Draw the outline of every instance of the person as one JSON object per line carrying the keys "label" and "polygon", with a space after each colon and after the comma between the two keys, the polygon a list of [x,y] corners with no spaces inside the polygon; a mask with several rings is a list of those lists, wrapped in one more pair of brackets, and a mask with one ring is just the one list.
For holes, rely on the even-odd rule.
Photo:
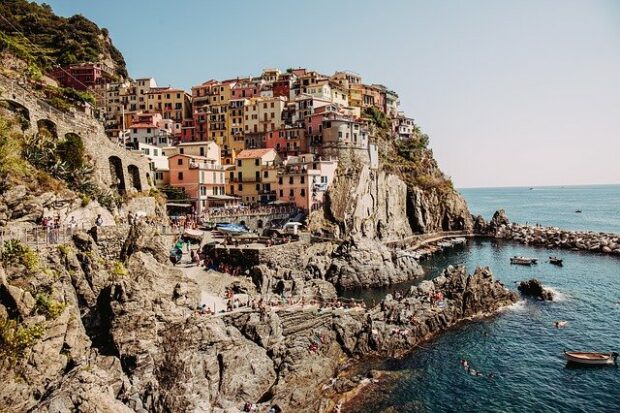
{"label": "person", "polygon": [[102,214],[98,214],[97,219],[96,217],[95,224],[98,226],[102,226],[103,224],[103,219],[101,215]]}
{"label": "person", "polygon": [[73,235],[74,232],[77,227],[77,223],[74,216],[71,216],[70,220],[68,224],[70,231],[71,234]]}

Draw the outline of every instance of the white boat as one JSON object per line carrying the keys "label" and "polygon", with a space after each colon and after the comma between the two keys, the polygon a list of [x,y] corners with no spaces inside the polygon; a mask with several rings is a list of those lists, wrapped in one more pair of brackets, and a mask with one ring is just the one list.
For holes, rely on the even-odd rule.
{"label": "white boat", "polygon": [[598,352],[584,352],[568,351],[564,351],[565,358],[568,362],[573,363],[588,365],[611,365],[616,364],[617,360],[619,354],[615,352],[604,353]]}
{"label": "white boat", "polygon": [[216,229],[225,234],[232,235],[237,235],[244,234],[249,232],[247,228],[244,226],[240,224],[216,224]]}
{"label": "white boat", "polygon": [[520,256],[515,256],[509,259],[511,264],[522,265],[528,265],[537,264],[538,259],[536,258],[531,258]]}

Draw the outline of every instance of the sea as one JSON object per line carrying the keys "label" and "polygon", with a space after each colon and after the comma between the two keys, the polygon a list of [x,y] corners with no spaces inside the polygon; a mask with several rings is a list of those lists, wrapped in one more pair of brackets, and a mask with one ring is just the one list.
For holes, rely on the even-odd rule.
{"label": "sea", "polygon": [[[369,386],[358,396],[343,407],[342,412],[377,413],[422,412],[620,412],[620,367],[574,368],[565,364],[563,349],[591,351],[620,351],[620,258],[591,253],[528,247],[507,241],[481,240],[477,239],[434,256],[423,263],[427,279],[435,277],[448,265],[463,264],[472,272],[478,266],[488,266],[505,285],[515,288],[515,282],[536,277],[557,294],[553,302],[522,300],[493,317],[467,322],[420,346],[404,359],[368,361],[363,368],[383,370],[388,373],[377,383]],[[511,221],[554,226],[568,229],[620,233],[620,185],[611,186],[585,186],[462,189],[471,211],[489,218],[495,210],[503,207]],[[416,283],[357,293],[360,298],[379,300],[387,293]],[[509,258],[515,255],[539,257],[539,264],[531,267],[509,265]],[[547,262],[550,254],[564,258],[564,267],[556,267]],[[471,376],[459,363],[464,359],[483,376]],[[553,322],[565,319],[568,323],[564,329],[554,329]]]}

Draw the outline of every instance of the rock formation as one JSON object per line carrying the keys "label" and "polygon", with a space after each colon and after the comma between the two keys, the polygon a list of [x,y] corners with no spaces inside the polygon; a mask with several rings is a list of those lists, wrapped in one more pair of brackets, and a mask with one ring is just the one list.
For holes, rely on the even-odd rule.
{"label": "rock formation", "polygon": [[[515,300],[515,296],[492,278],[490,271],[480,268],[470,277],[463,268],[449,268],[436,280],[424,282],[397,299],[388,296],[378,307],[366,310],[361,307],[345,308],[337,302],[334,288],[329,282],[319,279],[270,278],[278,271],[264,266],[265,290],[272,292],[282,290],[332,304],[322,308],[312,306],[284,309],[244,310],[219,316],[205,316],[195,311],[199,298],[199,288],[179,271],[155,260],[166,251],[154,251],[157,242],[139,243],[151,236],[146,227],[135,227],[120,241],[99,234],[96,240],[86,233],[78,233],[71,244],[41,252],[36,267],[17,256],[3,262],[0,272],[0,324],[2,328],[0,410],[55,412],[157,412],[176,411],[237,412],[249,401],[264,407],[277,405],[285,411],[316,412],[329,407],[329,395],[350,389],[345,380],[326,393],[320,388],[334,378],[347,360],[373,355],[392,356],[407,353],[418,343],[469,317],[490,313]],[[103,258],[113,251],[127,251],[124,261]],[[25,340],[13,341],[18,326]]]}
{"label": "rock formation", "polygon": [[531,279],[529,280],[518,283],[517,287],[520,293],[525,296],[530,297],[536,298],[541,300],[553,301],[553,293],[551,290],[545,289],[541,282],[536,279]]}

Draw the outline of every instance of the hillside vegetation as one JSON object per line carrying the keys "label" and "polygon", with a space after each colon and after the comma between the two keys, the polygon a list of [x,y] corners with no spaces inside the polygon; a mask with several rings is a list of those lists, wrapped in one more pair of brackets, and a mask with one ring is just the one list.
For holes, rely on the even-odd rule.
{"label": "hillside vegetation", "polygon": [[118,75],[126,77],[127,73],[125,62],[123,56],[114,46],[109,38],[107,29],[99,27],[94,23],[83,16],[77,15],[67,18],[55,15],[49,5],[36,3],[25,0],[1,0],[0,8],[0,51],[9,51],[29,63],[29,70],[46,72],[56,64],[65,65],[83,62],[103,61],[115,68]]}

